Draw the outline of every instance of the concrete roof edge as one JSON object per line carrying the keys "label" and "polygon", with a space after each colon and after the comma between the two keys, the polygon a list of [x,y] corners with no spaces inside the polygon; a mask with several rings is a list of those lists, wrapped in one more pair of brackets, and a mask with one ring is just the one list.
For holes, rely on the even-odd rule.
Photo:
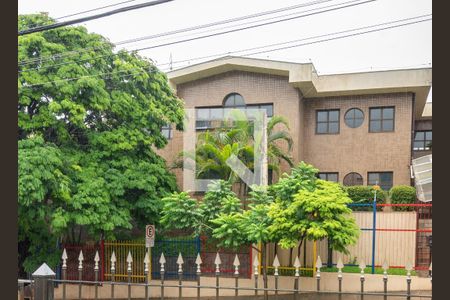
{"label": "concrete roof edge", "polygon": [[234,70],[238,70],[250,72],[287,76],[290,84],[300,89],[305,97],[317,97],[339,95],[364,94],[385,92],[416,92],[417,116],[421,117],[432,81],[432,68],[399,69],[364,72],[318,75],[312,63],[299,63],[252,58],[236,56],[226,56],[193,65],[167,73],[171,86],[176,90],[177,85]]}

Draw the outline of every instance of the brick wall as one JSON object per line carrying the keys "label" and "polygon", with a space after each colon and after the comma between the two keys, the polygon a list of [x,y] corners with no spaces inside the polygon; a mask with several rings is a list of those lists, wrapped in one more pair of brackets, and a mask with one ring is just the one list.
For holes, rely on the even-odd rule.
{"label": "brick wall", "polygon": [[[289,121],[291,134],[294,140],[293,156],[295,163],[304,160],[319,168],[323,172],[339,172],[339,179],[341,183],[345,175],[351,172],[359,172],[367,185],[367,172],[394,171],[393,184],[410,184],[411,134],[411,128],[413,105],[411,93],[403,93],[313,98],[304,99],[298,89],[290,85],[287,77],[239,71],[231,71],[186,83],[177,86],[177,95],[185,101],[185,108],[191,108],[205,106],[220,106],[227,95],[233,92],[241,94],[247,104],[266,103],[273,103],[274,114],[285,116]],[[369,133],[368,129],[369,107],[376,106],[395,106],[395,128],[394,132],[378,133]],[[315,134],[316,109],[340,109],[340,133],[335,135],[319,135]],[[174,132],[173,138],[165,148],[158,151],[170,164],[182,149],[183,145],[182,134],[178,132]],[[344,122],[344,115],[347,110],[354,107],[361,109],[365,116],[363,124],[357,128],[349,128]],[[179,186],[182,187],[182,170],[175,170]],[[281,164],[282,172],[289,170],[287,164]]]}
{"label": "brick wall", "polygon": [[[178,97],[184,100],[186,108],[191,108],[205,106],[219,106],[223,104],[223,100],[228,94],[233,92],[241,94],[247,104],[273,103],[274,115],[283,115],[288,119],[291,130],[290,131],[294,141],[292,156],[297,164],[299,160],[299,144],[300,134],[298,130],[300,121],[299,115],[300,109],[299,99],[300,95],[297,89],[291,86],[288,82],[288,78],[283,76],[237,71],[231,71],[206,78],[178,85],[177,90]],[[164,149],[158,152],[169,162],[172,162],[177,153],[181,152],[183,145],[182,134],[179,132],[174,132],[174,137]],[[176,172],[178,185],[182,187],[182,172],[178,169]],[[281,167],[283,172],[288,170],[288,165],[283,163]]]}
{"label": "brick wall", "polygon": [[[412,109],[412,94],[406,93],[397,93],[395,94],[387,94],[352,96],[330,97],[305,99],[305,113],[304,117],[305,127],[304,134],[305,160],[325,172],[339,172],[339,181],[342,182],[345,175],[351,172],[357,172],[362,175],[365,184],[367,184],[367,172],[388,171],[393,171],[393,185],[410,184],[411,135]],[[369,108],[377,106],[395,106],[395,128],[393,132],[369,133]],[[316,109],[340,109],[340,134],[315,134]],[[351,108],[360,108],[364,113],[364,122],[359,128],[350,128],[344,122],[345,112]]]}

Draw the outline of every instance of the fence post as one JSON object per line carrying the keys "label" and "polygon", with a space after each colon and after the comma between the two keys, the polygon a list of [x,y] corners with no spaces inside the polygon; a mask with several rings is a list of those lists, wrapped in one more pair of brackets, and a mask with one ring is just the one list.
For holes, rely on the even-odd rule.
{"label": "fence post", "polygon": [[161,295],[161,300],[165,299],[164,298],[164,278],[165,270],[164,266],[166,262],[166,260],[163,253],[161,253],[161,256],[159,261],[160,265],[160,275],[161,285],[160,283],[161,288],[160,297]]}
{"label": "fence post", "polygon": [[95,299],[97,300],[98,298],[98,283],[99,277],[98,279],[99,267],[99,259],[100,261],[99,255],[97,250],[94,259],[95,264],[94,268],[95,278]]}
{"label": "fence post", "polygon": [[[235,258],[233,264],[235,268],[234,276],[235,278],[235,297],[239,296],[238,295],[238,288],[239,274],[239,270],[240,262],[237,254],[236,253]],[[251,271],[251,268],[250,269]]]}
{"label": "fence post", "polygon": [[376,208],[376,198],[377,200],[376,193],[376,189],[375,192],[373,202],[373,219],[372,238],[372,262],[371,273],[374,274],[375,274],[375,255],[376,231],[376,216],[377,212]]}
{"label": "fence post", "polygon": [[[67,257],[68,259],[67,253],[65,249],[66,248],[64,248],[62,256],[63,263],[62,266],[62,278],[63,280],[67,280]],[[62,293],[63,295],[63,300],[66,300],[66,284],[67,283],[63,282],[63,289]]]}
{"label": "fence post", "polygon": [[184,262],[180,251],[179,254],[178,258],[176,262],[178,264],[178,268],[179,286],[179,292],[178,299],[182,299],[182,277],[183,273],[182,266]]}
{"label": "fence post", "polygon": [[149,252],[151,248],[148,248],[148,250],[145,255],[144,260],[144,265],[145,283],[145,300],[147,300],[149,299],[149,295],[148,291],[149,287],[149,273],[151,274],[151,267],[149,272],[149,266],[151,261],[149,256]]}
{"label": "fence post", "polygon": [[258,277],[259,265],[258,254],[256,254],[254,259],[253,262],[254,269],[255,287],[255,296],[259,295],[258,294]]}
{"label": "fence post", "polygon": [[385,260],[382,267],[383,267],[383,273],[384,293],[384,300],[387,300],[387,288],[388,278],[388,274],[387,272],[389,267],[387,261]]}
{"label": "fence post", "polygon": [[220,299],[219,298],[219,284],[220,272],[220,268],[221,260],[218,252],[217,251],[216,257],[214,263],[216,267],[215,273],[216,279],[216,300]]}
{"label": "fence post", "polygon": [[196,272],[197,278],[197,300],[200,300],[200,284],[201,266],[202,262],[201,257],[199,252],[198,254],[195,263],[197,266]]}
{"label": "fence post", "polygon": [[127,269],[128,287],[128,300],[131,300],[131,282],[132,266],[133,258],[132,260],[131,250],[130,252],[129,250],[128,255],[126,260],[128,265],[127,264]]}
{"label": "fence post", "polygon": [[78,293],[78,298],[81,299],[82,297],[82,286],[81,279],[82,281],[83,261],[84,259],[83,254],[81,249],[80,252],[78,260],[79,260],[78,273],[79,286]]}
{"label": "fence post", "polygon": [[279,299],[278,298],[278,275],[279,277],[278,271],[278,267],[280,267],[280,263],[277,255],[275,255],[275,256],[272,266],[273,264],[274,269],[275,289],[275,300]]}
{"label": "fence post", "polygon": [[35,289],[34,287],[35,300],[53,300],[54,298],[53,278],[54,280],[56,275],[45,262],[31,275],[34,281]]}

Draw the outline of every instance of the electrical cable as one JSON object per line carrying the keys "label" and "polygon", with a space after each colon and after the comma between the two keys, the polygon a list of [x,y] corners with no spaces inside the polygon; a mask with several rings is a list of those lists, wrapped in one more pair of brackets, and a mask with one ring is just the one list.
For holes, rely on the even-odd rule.
{"label": "electrical cable", "polygon": [[266,45],[232,51],[225,52],[199,57],[177,61],[158,64],[156,65],[161,66],[180,63],[185,62],[210,58],[214,57],[234,54],[243,52],[265,48],[303,41],[313,39],[341,34],[349,32],[355,31],[392,24],[407,21],[414,20],[426,17],[432,16],[432,14],[426,14],[418,16],[403,19],[370,25],[346,30],[325,34],[299,39],[283,42]]}
{"label": "electrical cable", "polygon": [[116,14],[132,10],[139,9],[151,6],[162,4],[168,2],[175,1],[173,0],[155,0],[155,1],[119,8],[118,9],[102,13],[95,15],[89,16],[67,21],[46,25],[26,29],[18,32],[18,36],[44,31],[57,28],[75,24],[92,20],[97,19]]}
{"label": "electrical cable", "polygon": [[[227,19],[220,21],[176,30],[161,33],[148,36],[141,37],[120,41],[112,44],[121,45],[129,43],[133,43],[138,41],[156,38],[159,37],[167,36],[210,27],[229,23],[257,17],[265,15],[277,13],[282,11],[295,9],[301,7],[309,6],[319,4],[326,2],[335,1],[333,0],[321,0],[305,3],[300,5],[296,5],[282,8],[243,16],[235,18]],[[44,61],[53,58],[60,58],[64,57],[68,54],[78,54],[87,51],[93,50],[97,50],[101,47],[91,47],[91,48],[75,51],[66,52],[42,57],[42,56],[27,60],[19,62],[19,65],[23,65],[25,63],[29,61],[34,62],[39,60]],[[325,7],[330,7],[342,4],[343,3],[331,5]],[[356,2],[361,0],[354,0],[348,2]]]}
{"label": "electrical cable", "polygon": [[[192,41],[225,34],[244,30],[273,24],[309,16],[341,9],[355,6],[372,2],[377,0],[367,0],[365,1],[356,3],[352,3],[347,5],[315,12],[310,13],[288,18],[268,22],[244,27],[207,35],[171,42],[162,44],[144,47],[136,49],[128,50],[122,50],[130,53],[139,51],[152,49],[175,44]],[[90,61],[93,59],[97,59],[107,57],[111,57],[116,56],[120,54],[120,52],[115,53],[93,57],[88,59],[66,62],[52,65],[48,66],[42,66],[37,68],[33,68],[19,71],[19,73],[29,70],[34,70],[42,68],[54,67],[63,65],[83,62]],[[353,0],[349,2],[354,2]]]}
{"label": "electrical cable", "polygon": [[[415,24],[423,22],[433,20],[430,18],[428,19],[422,20],[396,25],[370,30],[352,34],[325,39],[321,40],[284,47],[251,53],[249,54],[245,54],[242,56],[249,56],[264,53],[282,50],[290,48],[303,46],[313,44],[329,41],[333,40],[346,38],[364,34],[376,32],[384,30],[396,28]],[[27,88],[46,84],[58,82],[69,81],[89,77],[106,75],[124,72],[137,69],[142,69],[140,68],[132,68],[134,69],[111,72],[87,75],[79,77],[69,78],[59,80],[43,82],[30,85],[22,86],[22,88]],[[356,29],[352,29],[343,32],[345,32],[358,30],[369,27],[367,26]],[[305,39],[309,39],[326,36],[325,34],[320,36],[307,38]],[[371,27],[381,26],[378,24]],[[146,72],[147,71],[143,71],[139,73]],[[266,45],[261,47],[267,47]],[[283,42],[279,44],[284,44]]]}
{"label": "electrical cable", "polygon": [[61,19],[78,15],[88,13],[86,12],[91,12],[104,9],[107,8],[117,6],[123,4],[138,1],[136,0],[127,0],[129,1],[125,1],[117,3],[104,6],[91,9],[74,13],[67,15],[59,17],[53,18],[56,20],[57,20]]}

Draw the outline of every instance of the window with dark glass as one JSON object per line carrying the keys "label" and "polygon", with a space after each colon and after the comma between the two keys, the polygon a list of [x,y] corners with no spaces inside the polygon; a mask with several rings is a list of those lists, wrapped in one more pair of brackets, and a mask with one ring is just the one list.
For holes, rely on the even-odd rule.
{"label": "window with dark glass", "polygon": [[356,128],[362,125],[362,124],[364,120],[364,115],[363,111],[357,108],[351,108],[345,113],[344,118],[345,123],[348,127],[352,128]]}
{"label": "window with dark glass", "polygon": [[360,174],[355,172],[350,172],[352,173],[349,173],[344,177],[343,182],[344,185],[347,186],[363,185],[363,178]]}
{"label": "window with dark glass", "polygon": [[266,110],[267,116],[269,120],[273,115],[273,104],[251,104],[251,105],[231,107],[196,107],[196,130],[204,130],[209,129],[216,128],[222,125],[224,118],[227,114],[227,109],[238,109],[244,111],[244,112],[248,109],[262,109]]}
{"label": "window with dark glass", "polygon": [[172,139],[173,134],[172,131],[170,123],[169,125],[165,125],[161,127],[161,132],[163,136],[167,139]]}
{"label": "window with dark glass", "polygon": [[415,151],[430,150],[432,149],[432,133],[431,129],[426,131],[417,131],[415,132],[413,148]]}
{"label": "window with dark glass", "polygon": [[236,93],[232,93],[228,95],[225,98],[223,102],[223,106],[228,108],[231,107],[241,107],[245,106],[245,102],[243,98],[240,94]]}
{"label": "window with dark glass", "polygon": [[393,185],[393,172],[368,172],[368,185],[376,185],[380,186],[383,190],[389,190]]}
{"label": "window with dark glass", "polygon": [[318,177],[323,180],[335,182],[338,182],[338,173],[336,172],[320,172],[319,174],[318,172]]}
{"label": "window with dark glass", "polygon": [[387,132],[394,131],[394,120],[395,122],[394,113],[395,115],[394,107],[376,107],[374,108],[370,108],[369,113],[369,132]]}
{"label": "window with dark glass", "polygon": [[316,112],[316,133],[319,134],[335,134],[339,133],[339,115],[340,111],[338,110],[319,110],[317,111]]}

